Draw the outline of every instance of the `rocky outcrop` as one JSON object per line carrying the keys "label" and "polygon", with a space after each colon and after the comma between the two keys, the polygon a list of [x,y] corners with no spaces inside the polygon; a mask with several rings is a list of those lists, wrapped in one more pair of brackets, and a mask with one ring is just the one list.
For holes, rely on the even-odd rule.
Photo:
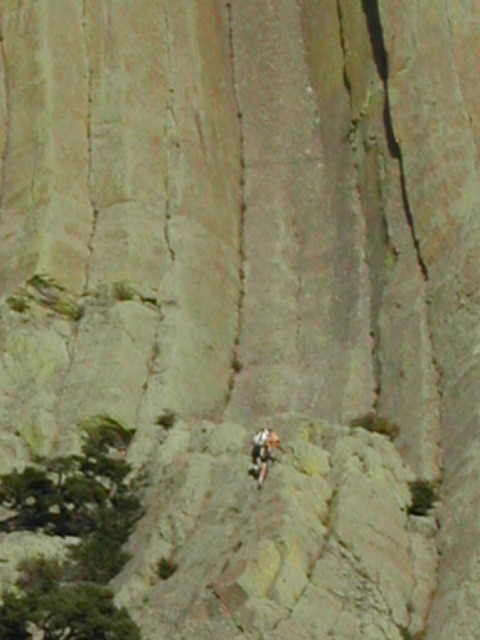
{"label": "rocky outcrop", "polygon": [[[478,153],[479,128],[475,56],[479,4],[475,1],[452,6],[409,2],[310,0],[170,2],[8,0],[0,8],[0,472],[6,472],[35,456],[77,448],[79,421],[104,414],[137,430],[129,458],[152,469],[147,512],[131,542],[134,558],[117,582],[118,599],[130,606],[149,637],[339,637],[399,638],[424,634],[427,639],[471,638],[476,632],[478,522],[474,513],[477,497],[477,407]],[[245,473],[250,432],[261,424],[277,424],[287,449],[259,498]],[[441,487],[435,518],[408,515],[408,483],[417,477]],[[395,440],[345,426],[372,410],[399,427]],[[173,576],[161,581],[156,567],[162,558],[179,566]],[[2,532],[4,550],[16,540]],[[10,566],[1,584],[15,574]]]}
{"label": "rocky outcrop", "polygon": [[[422,630],[435,587],[436,546],[434,518],[408,515],[411,496],[408,484],[414,477],[386,436],[310,420],[296,414],[277,416],[275,423],[284,436],[284,452],[274,465],[260,494],[248,472],[248,458],[235,453],[248,450],[249,433],[241,424],[201,422],[193,427],[182,422],[170,429],[160,449],[154,454],[156,470],[152,477],[148,513],[130,544],[139,551],[119,580],[119,601],[130,605],[149,638],[184,637],[314,638],[319,637],[353,638],[362,633],[370,638],[401,638],[405,629],[415,633]],[[176,571],[166,576],[161,569],[166,560]]]}

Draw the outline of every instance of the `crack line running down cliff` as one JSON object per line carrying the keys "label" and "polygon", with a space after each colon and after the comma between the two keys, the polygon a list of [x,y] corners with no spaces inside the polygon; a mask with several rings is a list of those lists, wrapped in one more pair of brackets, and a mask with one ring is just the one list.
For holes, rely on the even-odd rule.
{"label": "crack line running down cliff", "polygon": [[237,112],[239,136],[240,174],[239,186],[240,198],[240,206],[238,232],[238,248],[239,276],[238,280],[237,319],[236,333],[233,345],[230,377],[225,402],[224,412],[228,407],[232,396],[236,378],[242,367],[239,357],[239,349],[243,318],[243,306],[245,294],[245,217],[246,213],[245,180],[245,160],[244,147],[243,116],[240,107],[236,69],[233,27],[232,3],[226,2],[226,8],[227,14],[228,40],[234,97],[235,107]]}
{"label": "crack line running down cliff", "polygon": [[[165,212],[163,233],[165,242],[171,265],[173,268],[175,261],[175,252],[172,245],[170,229],[172,214],[172,189],[173,187],[171,177],[173,175],[172,166],[180,147],[176,117],[175,112],[175,94],[172,81],[172,58],[170,38],[170,29],[167,6],[164,6],[165,48],[166,48],[167,76],[168,89],[166,107],[166,113],[164,129],[164,135],[167,145],[167,154],[164,180],[165,202]],[[174,156],[172,163],[172,151]]]}
{"label": "crack line running down cliff", "polygon": [[[377,406],[381,391],[382,367],[378,349],[380,341],[380,329],[378,321],[382,288],[378,279],[378,265],[375,266],[372,254],[369,246],[372,241],[365,206],[362,200],[362,185],[363,181],[359,167],[359,161],[355,159],[357,146],[362,143],[360,131],[361,127],[361,120],[365,114],[370,98],[368,91],[360,114],[354,113],[352,82],[349,76],[348,65],[349,45],[347,41],[346,22],[341,0],[337,0],[336,6],[339,31],[339,38],[343,66],[342,71],[344,87],[348,95],[350,106],[350,119],[348,135],[345,140],[348,140],[353,158],[357,195],[362,207],[366,225],[365,230],[365,254],[364,258],[369,275],[370,289],[370,314],[369,318],[371,345],[371,355],[374,397],[372,405],[373,409]],[[380,212],[384,228],[388,229],[384,210]]]}
{"label": "crack line running down cliff", "polygon": [[362,0],[362,6],[366,19],[369,32],[373,55],[379,77],[384,87],[384,124],[388,148],[392,158],[398,160],[402,198],[407,222],[409,227],[420,270],[425,281],[428,281],[428,271],[422,256],[419,240],[415,232],[415,227],[407,193],[405,171],[401,149],[395,137],[389,100],[388,73],[388,60],[384,42],[379,10],[378,0]]}
{"label": "crack line running down cliff", "polygon": [[88,250],[88,255],[85,267],[85,278],[84,291],[87,295],[89,286],[90,269],[93,253],[93,245],[96,232],[97,220],[99,211],[93,194],[92,173],[93,166],[92,151],[92,95],[93,75],[89,55],[89,45],[87,31],[87,0],[83,0],[82,11],[82,24],[84,43],[84,47],[87,70],[87,113],[86,132],[87,154],[87,186],[92,214],[92,226],[87,246]]}
{"label": "crack line running down cliff", "polygon": [[[89,45],[87,33],[87,0],[81,0],[81,25],[86,65],[87,103],[86,134],[87,162],[87,189],[92,218],[91,228],[87,243],[87,257],[85,263],[83,293],[85,297],[88,293],[90,268],[93,252],[93,245],[96,229],[98,210],[93,196],[92,185],[92,137],[91,132],[92,110],[92,73],[89,56]],[[75,351],[79,328],[79,319],[71,324],[71,334],[66,340],[66,348],[68,355],[68,364],[63,374],[58,392],[54,414],[57,425],[61,423],[60,416],[65,393],[67,388],[67,382],[71,373],[75,359]]]}
{"label": "crack line running down cliff", "polygon": [[[163,181],[165,202],[163,225],[163,238],[171,269],[175,267],[175,251],[172,244],[170,224],[174,209],[175,185],[174,181],[175,171],[175,164],[180,148],[177,120],[175,110],[175,93],[173,83],[173,69],[170,39],[171,35],[167,3],[163,5],[164,48],[166,64],[166,70],[167,90],[165,104],[165,117],[163,125],[163,137],[165,141],[165,169]],[[142,419],[142,409],[152,380],[158,372],[157,365],[162,356],[160,346],[161,327],[164,320],[164,312],[173,301],[173,294],[170,290],[166,300],[158,298],[153,301],[148,301],[148,305],[155,304],[157,317],[153,337],[150,354],[146,364],[146,374],[141,389],[140,397],[135,412],[135,426],[139,426]],[[162,289],[158,281],[158,292]]]}

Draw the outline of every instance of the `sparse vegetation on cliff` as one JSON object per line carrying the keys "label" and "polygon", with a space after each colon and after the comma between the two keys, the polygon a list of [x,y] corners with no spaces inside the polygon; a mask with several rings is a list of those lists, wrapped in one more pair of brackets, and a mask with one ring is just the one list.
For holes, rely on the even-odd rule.
{"label": "sparse vegetation on cliff", "polygon": [[156,424],[162,427],[167,430],[173,427],[177,419],[177,416],[175,412],[167,409],[162,414],[158,416],[156,420]]}
{"label": "sparse vegetation on cliff", "polygon": [[54,279],[44,275],[36,274],[27,283],[30,290],[29,293],[30,298],[40,304],[51,309],[56,313],[75,321],[79,320],[82,316],[84,311],[81,305],[66,291],[64,287],[58,284]]}
{"label": "sparse vegetation on cliff", "polygon": [[21,472],[15,471],[3,477],[0,484],[0,504],[15,513],[1,523],[4,530],[40,530],[50,535],[79,537],[78,544],[71,545],[65,561],[61,563],[40,557],[28,560],[22,564],[16,592],[5,592],[0,610],[0,638],[7,640],[21,640],[31,638],[31,624],[41,629],[46,640],[67,637],[71,640],[110,639],[135,640],[140,637],[138,629],[125,610],[116,609],[111,591],[105,584],[118,573],[129,558],[123,547],[142,511],[138,494],[139,482],[131,478],[131,468],[123,456],[133,434],[110,418],[96,418],[85,423],[86,437],[80,455],[37,460]]}
{"label": "sparse vegetation on cliff", "polygon": [[10,308],[14,311],[18,313],[25,313],[30,307],[28,296],[25,290],[20,290],[8,297],[6,301]]}
{"label": "sparse vegetation on cliff", "polygon": [[67,639],[72,640],[140,640],[140,631],[124,608],[117,608],[113,601],[113,592],[107,587],[89,582],[79,582],[63,581],[66,576],[65,568],[54,562],[39,558],[24,564],[17,585],[21,590],[19,594],[7,591],[3,596],[3,603],[0,609],[0,637],[4,640],[29,640],[35,637],[41,637],[45,640]]}
{"label": "sparse vegetation on cliff", "polygon": [[437,496],[433,484],[424,480],[417,480],[411,483],[410,482],[411,503],[408,509],[408,514],[419,516],[426,516],[433,507]]}
{"label": "sparse vegetation on cliff", "polygon": [[78,321],[82,317],[84,310],[81,304],[61,286],[52,279],[46,276],[34,275],[26,284],[26,286],[19,289],[7,298],[6,302],[13,311],[23,314],[30,310],[32,301],[41,306],[49,308],[56,314],[63,316],[74,321]]}
{"label": "sparse vegetation on cliff", "polygon": [[362,428],[373,433],[373,432],[385,435],[392,440],[395,439],[399,432],[399,426],[395,423],[387,418],[380,416],[373,412],[370,412],[362,416],[351,420],[350,427],[355,428]]}
{"label": "sparse vegetation on cliff", "polygon": [[166,580],[170,577],[175,573],[177,569],[177,565],[174,560],[170,558],[162,557],[159,561],[157,565],[157,571],[158,575],[162,580]]}
{"label": "sparse vegetation on cliff", "polygon": [[116,300],[121,301],[129,301],[134,299],[136,295],[136,291],[132,285],[125,281],[119,281],[114,283],[113,288],[114,296]]}

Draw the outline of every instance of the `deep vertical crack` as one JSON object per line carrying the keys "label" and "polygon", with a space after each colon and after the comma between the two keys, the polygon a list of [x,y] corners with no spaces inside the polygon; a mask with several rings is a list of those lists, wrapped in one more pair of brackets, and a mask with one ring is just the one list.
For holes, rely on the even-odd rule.
{"label": "deep vertical crack", "polygon": [[[363,209],[366,227],[365,248],[365,261],[369,275],[370,289],[370,312],[369,321],[370,329],[369,333],[372,343],[371,351],[372,371],[375,397],[373,403],[373,409],[377,406],[381,390],[381,364],[379,356],[380,334],[380,329],[378,321],[378,314],[381,304],[383,285],[381,281],[381,268],[384,258],[378,246],[380,238],[384,245],[388,244],[387,224],[383,210],[379,210],[382,217],[381,224],[374,225],[378,211],[374,212],[375,219],[367,219],[368,213],[371,209],[368,202],[365,207],[362,195],[363,187],[359,162],[356,158],[357,148],[363,144],[361,133],[361,119],[368,104],[367,99],[360,114],[354,113],[354,107],[352,93],[352,85],[347,67],[347,61],[349,52],[344,22],[344,15],[341,0],[337,0],[337,12],[339,31],[339,36],[343,65],[342,73],[344,86],[347,93],[350,105],[351,118],[347,137],[353,157],[357,195]],[[367,152],[364,157],[368,159]],[[372,249],[372,245],[376,246]]]}
{"label": "deep vertical crack", "polygon": [[340,44],[342,56],[343,64],[343,82],[351,102],[351,86],[350,81],[348,77],[346,66],[346,48],[345,35],[343,21],[343,14],[340,0],[337,0],[336,6],[338,19],[339,29]]}
{"label": "deep vertical crack", "polygon": [[[92,72],[89,57],[89,46],[87,34],[87,0],[81,0],[81,25],[84,44],[84,52],[87,68],[87,110],[86,133],[87,159],[87,183],[88,197],[92,213],[92,224],[87,246],[88,255],[85,263],[84,276],[84,285],[83,292],[85,296],[88,292],[90,267],[93,253],[93,245],[96,229],[98,210],[94,199],[92,185],[92,137],[91,132],[92,110]],[[62,378],[59,390],[58,389],[57,400],[54,414],[57,427],[61,429],[64,425],[60,425],[60,419],[62,404],[67,386],[67,381],[70,375],[75,359],[75,348],[78,335],[79,323],[80,317],[71,324],[71,334],[66,340],[66,347],[68,355],[68,364]]]}
{"label": "deep vertical crack", "polygon": [[140,399],[135,414],[135,428],[139,427],[140,414],[145,397],[147,393],[150,381],[155,372],[155,364],[160,353],[159,339],[161,326],[163,319],[163,314],[159,301],[157,301],[157,320],[155,328],[152,347],[149,359],[147,363],[147,370],[145,380],[142,386]]}
{"label": "deep vertical crack", "polygon": [[[84,295],[88,294],[90,266],[93,252],[93,242],[96,231],[96,227],[98,211],[94,200],[92,188],[92,140],[91,131],[92,109],[92,72],[89,59],[89,46],[87,34],[87,0],[81,0],[81,24],[84,43],[84,50],[87,67],[87,110],[86,133],[87,159],[87,180],[88,198],[90,203],[92,214],[92,224],[88,241],[87,246],[88,255],[85,263],[84,278]],[[78,328],[79,324],[77,320],[72,326],[72,332],[66,342],[66,347],[69,360],[68,365],[64,374],[58,394],[57,403],[55,413],[57,425],[59,422],[59,416],[68,378],[73,367],[75,347],[78,334]]]}
{"label": "deep vertical crack", "polygon": [[[165,171],[163,182],[165,197],[165,209],[163,223],[163,236],[166,249],[170,262],[170,267],[173,268],[175,263],[175,252],[172,245],[170,225],[174,206],[174,187],[172,179],[172,164],[175,158],[171,156],[177,154],[180,147],[178,135],[178,129],[175,112],[175,94],[172,79],[172,67],[173,67],[170,36],[170,27],[167,7],[164,3],[163,12],[163,18],[165,34],[165,52],[167,87],[165,107],[165,117],[163,131],[166,153]],[[135,414],[135,421],[138,428],[141,415],[142,406],[150,384],[151,379],[155,372],[155,366],[160,353],[159,339],[161,327],[164,317],[161,302],[158,298],[155,303],[157,308],[157,319],[150,356],[147,363],[147,369],[145,379],[142,387],[141,394]]]}
{"label": "deep vertical crack", "polygon": [[[399,179],[399,183],[404,214],[409,229],[418,267],[426,288],[429,279],[427,266],[423,258],[420,243],[417,234],[408,195],[405,166],[401,148],[395,135],[389,98],[389,73],[388,56],[385,46],[379,6],[379,0],[362,0],[362,8],[365,16],[371,44],[373,57],[376,67],[378,76],[382,84],[383,90],[383,123],[387,147],[390,157],[397,162]],[[437,374],[437,390],[438,398],[441,397],[440,381],[441,377],[433,352],[433,338],[429,329],[429,341],[432,346],[431,367]],[[377,373],[379,384],[382,376],[381,365],[377,358]],[[412,542],[409,536],[409,553],[410,559],[412,552]],[[429,613],[426,614],[424,621],[428,621]],[[412,565],[412,574],[417,578]],[[378,385],[377,398],[380,391],[380,385]],[[428,313],[426,320],[428,324]]]}
{"label": "deep vertical crack", "polygon": [[297,252],[297,268],[296,281],[295,304],[296,308],[295,327],[295,347],[298,358],[301,360],[300,355],[300,344],[302,324],[301,304],[302,302],[303,288],[302,267],[301,262],[302,254],[299,233],[296,225],[294,221],[294,238],[296,242]]}
{"label": "deep vertical crack", "polygon": [[[405,167],[401,148],[395,136],[389,99],[389,73],[387,52],[385,47],[378,0],[362,0],[362,7],[365,15],[371,43],[372,51],[378,74],[383,86],[384,97],[383,120],[388,149],[391,156],[398,164],[402,202],[405,215],[416,257],[417,264],[425,284],[429,283],[428,270],[422,255],[420,243],[415,230],[415,226],[408,196]],[[431,365],[437,376],[436,388],[438,400],[442,395],[442,372],[435,357],[433,347],[433,336],[428,325],[429,339],[432,348]],[[378,386],[377,397],[380,390]]]}
{"label": "deep vertical crack", "polygon": [[[381,335],[378,320],[378,313],[381,308],[385,274],[383,266],[384,260],[396,260],[397,250],[392,244],[388,229],[388,223],[383,208],[382,177],[382,167],[383,153],[379,150],[375,151],[377,137],[371,132],[365,140],[361,135],[365,133],[362,121],[368,110],[373,96],[367,91],[365,103],[359,113],[356,112],[357,106],[352,103],[352,80],[349,76],[348,62],[349,50],[348,34],[345,29],[344,10],[341,0],[337,0],[340,44],[343,57],[343,74],[344,84],[349,96],[352,115],[348,137],[355,157],[358,146],[363,146],[366,161],[372,169],[372,153],[376,153],[377,160],[378,192],[372,192],[375,184],[369,184],[367,188],[367,208],[365,212],[367,227],[367,249],[366,260],[369,267],[372,291],[371,295],[370,330],[372,341],[372,357],[375,394],[374,409],[381,394],[382,366],[379,356]],[[388,59],[384,43],[378,4],[377,0],[362,0],[362,8],[364,13],[371,46],[373,59],[381,86],[383,103],[382,116],[386,150],[398,167],[398,177],[403,209],[415,253],[417,264],[424,281],[428,280],[427,268],[423,260],[419,241],[417,237],[407,191],[404,164],[400,146],[395,136],[389,100],[388,82],[389,78]],[[368,220],[368,200],[373,194],[374,199],[378,199],[378,210]],[[364,199],[362,193],[365,178],[361,179],[359,172],[359,160],[353,162],[357,170],[357,182],[360,200]],[[385,247],[383,256],[381,247]]]}
{"label": "deep vertical crack", "polygon": [[173,266],[175,261],[175,253],[172,246],[170,235],[170,223],[172,215],[172,209],[170,188],[170,182],[168,172],[168,168],[165,175],[164,181],[165,199],[166,197],[165,206],[165,213],[163,233],[164,233],[164,239],[170,260],[171,266]]}
{"label": "deep vertical crack", "polygon": [[88,250],[88,255],[85,268],[85,279],[84,292],[87,293],[89,287],[90,267],[93,255],[93,245],[96,232],[98,214],[99,212],[95,199],[93,191],[93,184],[92,131],[92,97],[93,75],[89,57],[89,45],[87,33],[87,0],[82,0],[82,25],[84,41],[84,45],[87,68],[87,113],[86,132],[87,154],[87,175],[89,199],[92,213],[92,225],[90,235],[87,246]]}
{"label": "deep vertical crack", "polygon": [[372,51],[378,74],[384,88],[384,124],[388,148],[392,157],[398,161],[402,199],[406,218],[416,253],[417,261],[424,280],[428,281],[428,271],[422,256],[420,245],[416,232],[408,196],[403,158],[400,146],[395,136],[389,100],[388,73],[388,59],[384,41],[379,9],[378,0],[362,0],[362,6],[366,19],[371,41]]}
{"label": "deep vertical crack", "polygon": [[241,110],[238,89],[238,82],[235,58],[235,52],[233,26],[232,3],[226,2],[228,41],[235,106],[237,113],[239,137],[240,173],[239,187],[240,199],[238,234],[238,293],[236,314],[237,318],[236,325],[236,331],[233,345],[230,378],[225,403],[225,410],[229,405],[233,392],[237,375],[241,371],[242,365],[239,355],[239,351],[243,319],[243,308],[245,293],[245,220],[247,205],[246,201],[245,186],[246,165],[244,148],[245,144],[243,128],[243,115]]}
{"label": "deep vertical crack", "polygon": [[175,262],[175,252],[172,245],[171,236],[171,219],[173,214],[171,170],[172,160],[172,152],[177,154],[180,146],[178,138],[178,130],[175,113],[175,93],[172,84],[172,56],[170,38],[170,29],[167,6],[164,7],[165,41],[167,68],[167,78],[168,88],[166,104],[166,113],[164,131],[164,136],[166,141],[167,157],[164,180],[165,199],[165,212],[163,232],[165,243],[172,268]]}

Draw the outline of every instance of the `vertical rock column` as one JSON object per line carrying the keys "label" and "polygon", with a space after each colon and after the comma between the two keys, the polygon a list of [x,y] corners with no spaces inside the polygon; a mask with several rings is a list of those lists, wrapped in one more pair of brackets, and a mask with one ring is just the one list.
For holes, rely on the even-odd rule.
{"label": "vertical rock column", "polygon": [[[49,3],[36,2],[4,3],[1,10],[6,108],[6,147],[3,154],[2,209],[0,224],[1,243],[0,250],[0,292],[13,289],[35,273],[48,273],[66,286],[78,292],[82,289],[90,223],[87,176],[86,121],[79,115],[87,112],[87,79],[83,43],[81,2],[65,4],[55,0]],[[74,55],[66,56],[65,51],[75,51]]]}
{"label": "vertical rock column", "polygon": [[395,139],[389,108],[388,83],[388,63],[376,4],[339,0],[338,7],[344,62],[345,82],[350,96],[349,133],[350,151],[354,161],[358,193],[365,222],[366,242],[366,258],[371,289],[369,313],[372,342],[372,362],[376,388],[375,407],[378,413],[400,426],[396,445],[419,477],[435,479],[439,476],[438,458],[439,454],[438,378],[433,359],[427,314],[425,272],[417,251],[416,240],[412,232],[410,205],[405,187],[401,151]]}
{"label": "vertical rock column", "polygon": [[[236,315],[239,290],[240,161],[238,149],[239,140],[225,25],[215,2],[185,5],[94,2],[86,2],[85,34],[90,66],[90,104],[91,202],[94,215],[87,293],[102,300],[102,290],[131,291],[130,295],[117,294],[107,312],[92,301],[92,313],[79,332],[74,363],[68,384],[69,394],[77,399],[74,407],[66,397],[65,408],[70,420],[88,407],[87,413],[105,412],[109,406],[131,424],[153,425],[164,410],[185,414],[210,414],[221,408],[227,394],[237,325]],[[104,366],[108,375],[98,375]]]}
{"label": "vertical rock column", "polygon": [[[477,71],[459,54],[463,46],[452,37],[460,25],[455,20],[455,11],[443,3],[435,6],[426,2],[397,5],[382,2],[380,14],[390,63],[389,96],[395,134],[402,153],[406,185],[418,251],[428,274],[429,318],[434,347],[434,354],[441,378],[441,419],[444,474],[442,492],[444,503],[441,513],[440,547],[442,552],[438,589],[429,620],[427,638],[438,640],[451,637],[472,638],[478,631],[479,583],[478,561],[480,530],[477,507],[480,502],[478,475],[480,456],[478,425],[480,410],[478,399],[479,361],[478,357],[480,336],[478,328],[480,265],[478,246],[480,235],[480,195],[476,141],[475,109],[471,93],[478,84]],[[472,3],[462,3],[462,26],[471,35],[476,30]],[[470,28],[465,24],[466,16],[470,16]]]}
{"label": "vertical rock column", "polygon": [[[370,343],[364,307],[368,305],[368,284],[363,257],[363,224],[352,182],[353,170],[345,143],[329,147],[330,108],[318,111],[307,62],[302,30],[302,21],[308,26],[308,15],[292,2],[244,2],[232,4],[232,26],[235,71],[244,145],[245,218],[244,229],[245,286],[239,354],[243,368],[236,381],[230,408],[233,414],[247,417],[290,411],[310,411],[332,419],[344,418],[365,411],[372,402],[372,374],[370,364]],[[346,95],[342,86],[342,70],[337,65],[327,72],[328,82],[339,85],[344,107]],[[335,52],[341,54],[338,40]]]}
{"label": "vertical rock column", "polygon": [[[2,149],[0,232],[0,292],[1,302],[0,355],[0,428],[5,466],[22,456],[25,443],[33,453],[47,452],[57,438],[57,401],[70,363],[68,350],[78,310],[70,296],[78,296],[83,289],[91,223],[88,189],[88,164],[86,138],[87,90],[87,71],[83,39],[81,2],[27,2],[5,2],[0,6],[2,87],[1,91]],[[34,275],[43,277],[36,281],[38,288],[26,286]],[[67,290],[61,300],[58,283]]]}
{"label": "vertical rock column", "polygon": [[239,137],[225,17],[216,1],[185,4],[95,0],[4,2],[0,9],[2,36],[0,113],[7,134],[1,139],[2,163],[0,282],[2,325],[0,333],[0,419],[2,434],[15,431],[35,449],[42,441],[47,448],[84,418],[101,413],[131,425],[151,426],[165,409],[186,415],[219,413],[228,396],[237,326],[240,279],[240,168]]}

